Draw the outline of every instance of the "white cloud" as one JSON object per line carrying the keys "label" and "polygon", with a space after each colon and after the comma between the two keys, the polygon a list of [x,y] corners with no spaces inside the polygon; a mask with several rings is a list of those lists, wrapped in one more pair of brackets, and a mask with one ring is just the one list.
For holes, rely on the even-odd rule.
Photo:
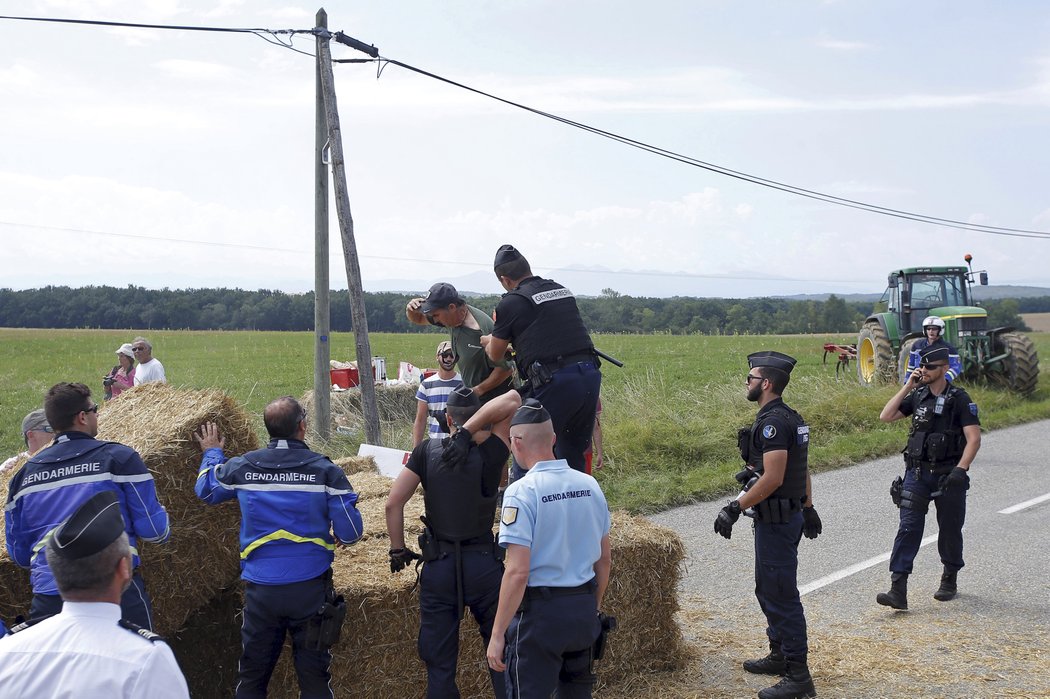
{"label": "white cloud", "polygon": [[159,61],[154,64],[157,69],[168,76],[182,80],[201,81],[226,81],[234,79],[239,72],[231,66],[209,62],[181,59],[168,59]]}

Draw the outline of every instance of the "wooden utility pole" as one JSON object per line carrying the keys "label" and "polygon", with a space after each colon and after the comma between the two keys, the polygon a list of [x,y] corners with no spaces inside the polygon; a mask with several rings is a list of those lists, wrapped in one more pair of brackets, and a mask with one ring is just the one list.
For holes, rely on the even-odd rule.
{"label": "wooden utility pole", "polygon": [[[317,36],[316,100],[315,117],[315,298],[314,315],[315,337],[314,380],[314,430],[323,441],[328,441],[331,432],[330,343],[329,220],[328,197],[328,172],[325,157],[329,137],[325,112],[320,52],[321,41],[328,41]],[[327,12],[322,8],[317,11],[315,27],[327,30]]]}
{"label": "wooden utility pole", "polygon": [[341,131],[337,106],[328,33],[319,33],[317,43],[317,52],[327,123],[335,196],[350,299],[352,327],[355,338],[356,357],[359,373],[365,440],[369,444],[382,446],[374,382],[372,378],[372,362],[365,307],[346,179],[345,163],[341,139]]}

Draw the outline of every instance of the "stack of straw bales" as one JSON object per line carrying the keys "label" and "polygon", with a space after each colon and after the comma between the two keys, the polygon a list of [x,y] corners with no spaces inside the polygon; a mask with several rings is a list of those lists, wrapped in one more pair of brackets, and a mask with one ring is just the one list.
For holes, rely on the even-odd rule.
{"label": "stack of straw bales", "polygon": [[[346,599],[348,612],[341,642],[333,649],[332,684],[338,696],[370,697],[421,696],[425,693],[425,669],[417,654],[419,607],[414,575],[409,568],[395,576],[390,573],[383,507],[391,482],[381,476],[359,473],[351,477],[369,535],[358,544],[338,552],[333,568],[335,586]],[[603,609],[618,618],[620,628],[612,635],[606,657],[597,664],[600,686],[609,686],[638,674],[679,668],[685,657],[683,638],[673,617],[678,610],[677,591],[684,548],[676,533],[639,518],[618,512],[613,514],[611,541],[614,566]],[[483,647],[474,619],[467,612],[462,627],[457,681],[464,697],[492,696]],[[273,696],[295,696],[298,688],[287,646],[269,687]],[[419,490],[405,508],[406,541],[415,549],[414,534],[419,533],[418,513],[422,512],[422,494]]]}
{"label": "stack of straw bales", "polygon": [[[417,401],[415,396],[418,386],[409,384],[397,384],[391,386],[379,385],[375,386],[376,400],[380,423],[388,429],[402,429],[413,422],[417,408]],[[331,393],[331,402],[332,430],[341,427],[358,430],[362,427],[361,392],[355,388],[345,391]],[[314,395],[312,391],[301,396],[300,401],[310,414],[314,416]]]}
{"label": "stack of straw bales", "polygon": [[[194,611],[214,598],[222,588],[235,580],[239,572],[238,543],[239,510],[235,504],[212,507],[199,501],[193,491],[201,458],[200,448],[191,435],[203,422],[215,421],[224,437],[226,455],[237,455],[258,447],[253,420],[233,399],[218,391],[177,389],[165,384],[151,383],[126,391],[99,409],[99,439],[123,442],[138,452],[155,478],[158,496],[170,515],[171,540],[162,545],[139,542],[143,574],[154,604],[154,630],[167,635],[180,628]],[[11,563],[5,550],[0,553],[0,577],[5,583],[0,602],[0,613],[6,618],[28,610],[30,595],[27,572],[21,570],[21,584],[11,584]],[[1,495],[6,496],[8,478],[4,478]]]}

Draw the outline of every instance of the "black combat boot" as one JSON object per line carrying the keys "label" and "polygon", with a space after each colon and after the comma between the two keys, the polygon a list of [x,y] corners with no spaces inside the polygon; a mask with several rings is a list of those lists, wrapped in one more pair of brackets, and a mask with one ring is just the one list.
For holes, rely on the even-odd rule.
{"label": "black combat boot", "polygon": [[907,582],[908,574],[904,573],[893,573],[891,577],[891,587],[888,593],[878,593],[876,600],[878,604],[901,610],[907,610]]}
{"label": "black combat boot", "polygon": [[806,661],[798,661],[788,660],[785,676],[775,685],[758,692],[758,699],[810,699],[817,696],[812,678],[807,665]]}
{"label": "black combat boot", "polygon": [[934,594],[934,598],[939,601],[948,601],[954,598],[957,593],[957,571],[949,571],[946,567],[941,577],[940,587]]}
{"label": "black combat boot", "polygon": [[743,669],[748,672],[753,674],[776,675],[783,676],[787,668],[787,662],[781,651],[779,644],[776,644],[771,641],[769,644],[770,652],[767,656],[757,659],[751,659],[743,661]]}

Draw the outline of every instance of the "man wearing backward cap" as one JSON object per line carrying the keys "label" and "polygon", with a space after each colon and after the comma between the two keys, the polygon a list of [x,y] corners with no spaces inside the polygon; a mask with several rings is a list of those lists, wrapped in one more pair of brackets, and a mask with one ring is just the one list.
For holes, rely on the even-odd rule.
{"label": "man wearing backward cap", "polygon": [[515,413],[510,426],[511,450],[517,462],[529,472],[527,477],[516,480],[505,490],[500,522],[499,543],[507,549],[506,567],[500,591],[499,604],[487,652],[489,667],[505,673],[509,697],[550,697],[555,691],[561,699],[590,698],[594,681],[592,650],[602,628],[599,613],[611,570],[610,515],[605,497],[594,477],[572,469],[566,461],[554,457],[555,433],[549,412],[536,399],[527,399]]}
{"label": "man wearing backward cap", "polygon": [[583,321],[572,292],[556,282],[533,275],[528,261],[510,244],[498,248],[494,261],[494,272],[506,291],[496,310],[495,324],[490,335],[481,338],[491,359],[503,358],[509,346],[513,345],[519,376],[528,380],[526,395],[540,401],[550,414],[557,439],[553,454],[567,461],[572,468],[582,471],[586,468],[584,454],[591,442],[601,384],[601,374],[593,343]]}
{"label": "man wearing backward cap", "polygon": [[808,667],[808,647],[806,621],[797,586],[798,545],[803,534],[813,540],[822,532],[822,523],[813,505],[808,465],[809,428],[799,414],[784,403],[781,397],[796,363],[793,357],[774,351],[764,351],[748,355],[749,372],[746,378],[747,400],[759,403],[759,412],[750,430],[741,430],[739,445],[747,468],[737,479],[749,483],[738,497],[720,510],[713,531],[728,539],[740,514],[753,508],[756,582],[755,593],[766,619],[770,653],[762,658],[748,660],[743,663],[744,670],[751,673],[784,676],[780,682],[757,693],[760,699],[790,699],[816,697],[816,691]]}
{"label": "man wearing backward cap", "polygon": [[939,601],[949,601],[957,595],[957,573],[964,566],[962,530],[966,512],[966,492],[969,488],[969,469],[981,445],[981,432],[977,406],[963,389],[948,383],[946,374],[949,370],[950,352],[946,346],[930,346],[922,352],[918,368],[911,373],[906,383],[886,405],[879,416],[883,422],[892,422],[909,416],[913,419],[905,454],[906,472],[891,488],[891,494],[898,505],[900,522],[890,559],[891,589],[875,597],[878,604],[901,610],[907,610],[907,580],[922,541],[925,518],[931,499],[936,503],[938,529],[938,549],[943,567],[940,585],[933,597]]}
{"label": "man wearing backward cap", "polygon": [[61,613],[17,626],[0,643],[0,692],[9,697],[92,697],[158,699],[188,699],[187,684],[170,649],[160,636],[121,619],[121,597],[132,581],[132,556],[117,495],[111,491],[103,491],[89,499],[55,530],[46,545],[46,556],[64,602]]}

